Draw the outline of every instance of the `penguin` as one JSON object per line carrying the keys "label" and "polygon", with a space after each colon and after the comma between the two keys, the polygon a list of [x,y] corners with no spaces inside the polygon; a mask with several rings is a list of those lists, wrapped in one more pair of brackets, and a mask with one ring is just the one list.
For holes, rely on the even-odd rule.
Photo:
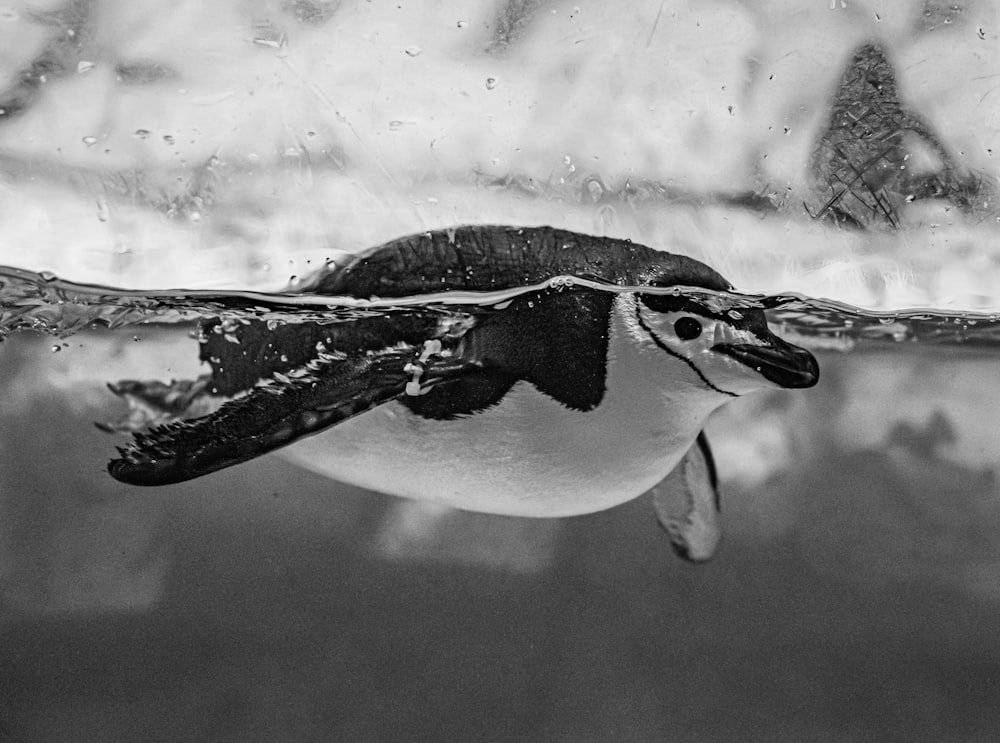
{"label": "penguin", "polygon": [[[805,389],[816,384],[820,368],[811,353],[772,334],[762,309],[727,307],[710,293],[644,292],[643,288],[690,287],[725,293],[733,288],[720,274],[699,261],[623,240],[589,236],[555,228],[478,225],[422,233],[394,240],[309,276],[296,289],[304,295],[407,301],[392,310],[323,322],[271,325],[256,319],[226,330],[215,320],[203,327],[199,356],[211,369],[196,388],[185,387],[184,406],[196,411],[196,396],[226,401],[206,416],[175,420],[136,434],[108,466],[112,478],[134,485],[164,485],[203,476],[288,445],[289,458],[334,479],[392,495],[431,501],[467,510],[526,517],[565,517],[602,511],[651,491],[659,519],[680,556],[699,562],[712,555],[719,539],[717,476],[703,427],[712,411],[734,398],[761,388]],[[450,304],[431,301],[454,292],[503,294],[503,301]],[[142,398],[142,383],[130,382],[112,388],[134,401]],[[551,281],[567,275],[583,281]]]}

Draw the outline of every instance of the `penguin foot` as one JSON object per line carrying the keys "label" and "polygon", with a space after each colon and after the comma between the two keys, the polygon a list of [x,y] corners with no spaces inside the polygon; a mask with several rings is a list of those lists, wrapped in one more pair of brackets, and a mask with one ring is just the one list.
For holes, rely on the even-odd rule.
{"label": "penguin foot", "polygon": [[706,437],[703,432],[672,472],[650,491],[656,512],[661,525],[667,533],[675,552],[682,558],[690,562],[699,563],[706,562],[714,556],[721,538],[720,509],[715,466]]}
{"label": "penguin foot", "polygon": [[195,380],[172,380],[169,384],[154,380],[145,381],[131,380],[122,380],[116,383],[108,383],[109,390],[129,404],[128,413],[116,422],[94,422],[99,429],[111,433],[130,433],[185,417],[205,415],[219,405],[208,394],[209,376],[205,375]]}

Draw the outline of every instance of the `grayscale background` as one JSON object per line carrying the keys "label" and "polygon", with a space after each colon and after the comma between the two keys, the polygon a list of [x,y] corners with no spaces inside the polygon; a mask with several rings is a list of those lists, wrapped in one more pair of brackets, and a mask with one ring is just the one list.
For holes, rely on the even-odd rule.
{"label": "grayscale background", "polygon": [[[1000,732],[1000,452],[996,346],[853,340],[846,318],[841,332],[810,339],[824,376],[816,389],[751,396],[724,407],[708,427],[722,479],[725,538],[716,560],[698,568],[676,560],[645,498],[594,516],[538,522],[433,509],[323,480],[274,454],[192,483],[141,491],[112,481],[103,468],[120,440],[93,427],[123,414],[106,381],[197,376],[197,347],[185,328],[155,326],[54,337],[18,332],[0,344],[0,741],[996,741]],[[990,0],[630,2],[301,0],[192,2],[39,0],[0,7],[0,264],[55,272],[68,279],[134,288],[278,288],[328,261],[404,234],[465,223],[545,224],[631,240],[704,259],[743,290],[825,297],[873,311],[918,307],[985,313],[999,311],[1000,23]]]}

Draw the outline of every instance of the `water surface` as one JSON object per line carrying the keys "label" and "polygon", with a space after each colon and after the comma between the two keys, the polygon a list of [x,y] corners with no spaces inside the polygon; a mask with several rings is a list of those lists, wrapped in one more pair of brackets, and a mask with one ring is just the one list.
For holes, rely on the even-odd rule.
{"label": "water surface", "polygon": [[459,741],[473,729],[485,740],[659,739],[666,730],[720,740],[741,738],[749,730],[771,740],[990,740],[999,725],[1000,653],[993,628],[1000,605],[1000,521],[994,426],[998,400],[983,391],[997,379],[993,350],[885,341],[849,352],[818,351],[824,382],[808,392],[750,396],[725,407],[709,428],[723,480],[725,541],[715,561],[698,569],[675,560],[644,498],[602,514],[556,521],[529,521],[476,514],[427,513],[402,501],[323,480],[272,456],[193,482],[149,492],[113,483],[103,469],[115,439],[92,426],[120,415],[119,402],[102,387],[109,377],[197,373],[195,344],[184,325],[81,332],[64,340],[28,333],[12,334],[0,354],[3,595],[0,693],[3,731],[9,740],[274,740],[378,739],[403,729],[417,737]]}

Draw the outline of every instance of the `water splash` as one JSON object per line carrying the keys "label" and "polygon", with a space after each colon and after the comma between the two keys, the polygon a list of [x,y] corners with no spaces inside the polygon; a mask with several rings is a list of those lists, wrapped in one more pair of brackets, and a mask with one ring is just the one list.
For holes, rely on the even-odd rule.
{"label": "water splash", "polygon": [[218,318],[231,325],[260,319],[272,326],[295,323],[350,321],[359,317],[395,312],[415,307],[456,314],[471,306],[500,308],[518,296],[549,289],[564,290],[577,285],[618,294],[640,290],[648,294],[687,294],[724,309],[754,307],[765,309],[776,332],[812,349],[830,348],[847,351],[861,343],[910,342],[972,346],[1000,346],[1000,314],[920,308],[885,311],[868,310],[832,300],[791,293],[771,296],[712,291],[699,287],[640,287],[609,284],[574,276],[557,276],[540,283],[501,291],[479,292],[452,291],[389,299],[324,296],[306,293],[193,290],[140,291],[67,281],[47,272],[38,273],[0,266],[0,340],[13,331],[32,330],[63,338],[93,326],[113,329],[136,325],[189,323]]}

